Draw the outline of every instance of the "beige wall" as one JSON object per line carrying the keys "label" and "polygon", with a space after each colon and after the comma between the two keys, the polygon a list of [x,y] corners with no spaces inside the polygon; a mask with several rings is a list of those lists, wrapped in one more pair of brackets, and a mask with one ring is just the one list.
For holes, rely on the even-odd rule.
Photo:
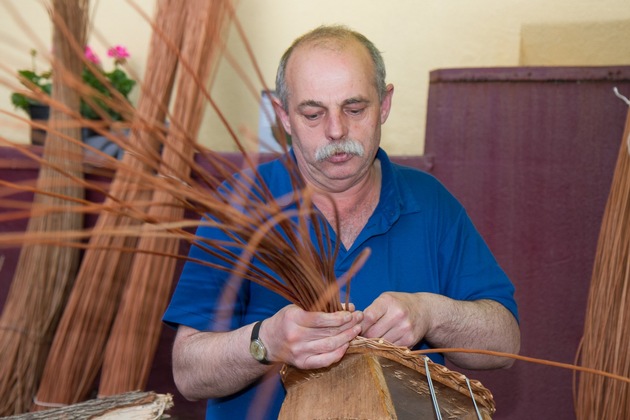
{"label": "beige wall", "polygon": [[590,64],[607,65],[630,64],[630,19],[624,20],[609,20],[600,22],[594,21],[559,23],[554,24],[542,23],[523,25],[521,37],[520,64],[541,66],[564,65],[568,66]]}
{"label": "beige wall", "polygon": [[[473,2],[466,0],[403,0],[387,1],[365,0],[322,0],[318,1],[284,0],[239,0],[236,13],[259,64],[266,84],[273,85],[277,60],[294,37],[322,23],[344,23],[366,34],[383,51],[388,69],[388,80],[396,86],[392,115],[383,130],[383,146],[392,154],[420,154],[423,148],[429,71],[437,68],[533,65],[629,65],[630,6],[627,0],[482,0]],[[0,83],[5,85],[13,80],[11,71],[29,65],[28,51],[32,48],[50,49],[35,42],[27,30],[8,13],[7,6],[12,6],[28,20],[28,27],[47,46],[50,31],[46,15],[37,0],[0,0]],[[95,3],[95,32],[91,42],[102,55],[109,44],[125,44],[131,51],[130,69],[143,75],[150,30],[149,26],[125,0],[103,0]],[[243,137],[256,133],[258,124],[258,98],[250,92],[225,58],[220,64],[212,93],[219,107],[235,130]],[[203,144],[219,150],[232,150],[234,146],[225,128],[221,126],[213,111],[208,110],[200,138]],[[252,82],[256,93],[262,89],[236,31],[231,30],[227,49]],[[27,141],[26,128],[12,117],[0,114],[0,134],[14,141]],[[0,86],[0,110],[13,112],[8,99],[10,90]],[[151,13],[155,0],[135,0],[142,9]],[[96,36],[97,32],[106,40],[102,44]]]}

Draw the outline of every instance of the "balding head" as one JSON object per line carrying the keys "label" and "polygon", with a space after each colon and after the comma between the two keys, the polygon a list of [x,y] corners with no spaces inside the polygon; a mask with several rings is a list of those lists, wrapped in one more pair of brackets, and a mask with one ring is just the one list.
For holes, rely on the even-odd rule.
{"label": "balding head", "polygon": [[363,35],[344,26],[338,25],[331,26],[321,26],[307,33],[296,39],[283,55],[280,61],[276,78],[276,93],[281,102],[284,109],[286,110],[290,93],[287,85],[286,72],[288,62],[294,51],[299,48],[309,46],[321,48],[327,48],[335,50],[342,50],[348,43],[358,42],[365,48],[370,55],[374,70],[374,84],[381,100],[386,91],[386,84],[385,80],[386,72],[384,62],[381,54],[371,41]]}

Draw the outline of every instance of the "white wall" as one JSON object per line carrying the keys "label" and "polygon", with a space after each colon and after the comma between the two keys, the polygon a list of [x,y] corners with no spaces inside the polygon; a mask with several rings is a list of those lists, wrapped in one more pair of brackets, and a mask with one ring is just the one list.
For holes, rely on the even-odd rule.
{"label": "white wall", "polygon": [[[237,15],[259,64],[266,84],[273,87],[277,61],[284,50],[296,36],[323,23],[344,23],[366,34],[383,52],[388,69],[388,81],[395,85],[393,110],[383,132],[383,145],[391,154],[421,154],[423,149],[429,71],[440,68],[464,67],[516,66],[520,64],[571,65],[630,64],[630,56],[611,45],[605,62],[597,55],[578,54],[592,44],[602,48],[598,35],[628,40],[627,24],[630,20],[630,6],[627,0],[480,0],[473,2],[466,0],[403,0],[387,1],[365,0],[239,0],[237,4]],[[0,0],[0,84],[7,85],[13,78],[11,71],[29,65],[28,51],[33,47],[41,49],[29,33],[33,31],[47,46],[50,30],[46,15],[38,0]],[[132,55],[130,62],[131,70],[142,76],[151,29],[126,0],[95,0],[95,32],[90,42],[103,56],[107,45],[122,44],[128,47]],[[219,107],[235,130],[242,136],[256,132],[258,124],[258,102],[229,63],[222,59],[212,93]],[[233,143],[213,112],[209,109],[199,138],[202,143],[218,150],[233,150]],[[262,89],[236,31],[231,29],[227,51],[240,64],[257,93]],[[0,115],[0,135],[18,142],[27,142],[26,127],[11,117]],[[545,57],[545,63],[521,61],[522,30],[524,26],[531,42],[524,45],[536,45],[537,57]],[[533,35],[538,27],[552,30],[549,36],[565,35],[566,42],[551,42],[554,48],[546,52],[546,43]],[[594,22],[602,29],[580,39],[580,32],[570,28]],[[0,85],[0,110],[13,112],[8,99],[11,90]],[[26,17],[28,27],[16,22],[6,7],[10,5]],[[134,0],[141,9],[152,13],[154,0]],[[105,41],[99,42],[96,33],[101,34]]]}

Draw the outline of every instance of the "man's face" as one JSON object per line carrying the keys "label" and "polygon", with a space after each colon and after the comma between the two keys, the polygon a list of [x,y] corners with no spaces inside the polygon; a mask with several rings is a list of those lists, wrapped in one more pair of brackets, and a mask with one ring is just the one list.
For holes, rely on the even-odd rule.
{"label": "man's face", "polygon": [[366,174],[372,163],[380,143],[381,125],[387,119],[393,89],[390,85],[381,105],[375,83],[373,64],[367,50],[356,41],[342,45],[337,44],[322,46],[304,45],[297,48],[289,59],[286,71],[286,80],[289,94],[286,112],[280,110],[280,117],[285,128],[291,134],[297,160],[304,177],[320,188],[331,191],[342,191],[352,186]]}

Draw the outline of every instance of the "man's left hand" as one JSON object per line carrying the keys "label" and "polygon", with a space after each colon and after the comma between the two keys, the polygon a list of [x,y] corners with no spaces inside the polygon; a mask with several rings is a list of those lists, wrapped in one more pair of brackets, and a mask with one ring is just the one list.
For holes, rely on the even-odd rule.
{"label": "man's left hand", "polygon": [[365,317],[361,323],[362,330],[361,335],[367,338],[382,338],[387,341],[398,346],[411,347],[421,340],[428,331],[430,324],[427,308],[421,302],[422,298],[420,294],[416,294],[396,292],[385,292],[376,299],[363,312]]}

